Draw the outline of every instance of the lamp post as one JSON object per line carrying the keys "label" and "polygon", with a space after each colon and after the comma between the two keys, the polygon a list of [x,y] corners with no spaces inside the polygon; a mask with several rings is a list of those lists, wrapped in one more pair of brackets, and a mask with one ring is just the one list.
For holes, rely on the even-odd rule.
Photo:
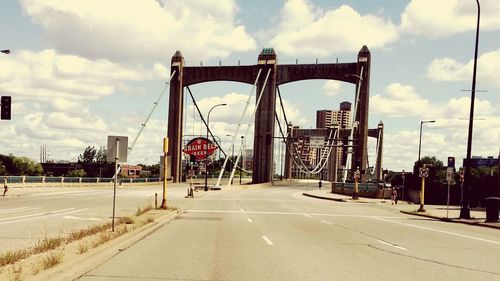
{"label": "lamp post", "polygon": [[464,195],[464,199],[462,203],[460,214],[460,218],[469,219],[470,217],[469,200],[470,202],[471,176],[471,168],[470,166],[472,143],[473,126],[474,108],[476,81],[477,60],[478,52],[479,33],[480,21],[480,5],[479,0],[476,0],[477,6],[477,22],[476,29],[475,48],[473,70],[471,97],[470,112],[468,134],[467,150],[466,159],[464,165],[464,185],[465,189]]}
{"label": "lamp post", "polygon": [[241,186],[242,180],[242,176],[244,161],[243,157],[244,153],[244,136],[241,136],[241,160],[240,169],[239,182]]}
{"label": "lamp post", "polygon": [[[422,132],[422,128],[424,123],[435,123],[435,120],[425,120],[420,122],[420,131],[419,144],[418,157],[418,161],[420,161],[421,157],[421,146]],[[420,166],[420,163],[419,164]]]}
{"label": "lamp post", "polygon": [[205,191],[208,191],[208,184],[207,186],[208,178],[208,154],[209,128],[209,120],[211,111],[216,107],[220,106],[224,106],[228,105],[224,103],[222,104],[218,104],[212,107],[209,111],[207,115],[207,131],[206,136],[207,140],[206,149],[206,156],[205,161],[206,159],[205,168]]}
{"label": "lamp post", "polygon": [[[234,142],[232,143],[232,147],[231,164],[232,162],[231,167],[231,171],[234,167],[235,163],[233,162],[234,160]],[[233,136],[228,134],[225,136],[231,137]],[[233,184],[233,180],[231,177],[231,185]]]}

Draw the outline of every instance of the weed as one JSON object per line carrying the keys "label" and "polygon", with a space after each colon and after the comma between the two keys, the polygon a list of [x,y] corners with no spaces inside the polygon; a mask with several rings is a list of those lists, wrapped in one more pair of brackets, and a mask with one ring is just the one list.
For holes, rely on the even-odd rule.
{"label": "weed", "polygon": [[117,223],[120,224],[134,224],[135,220],[131,217],[125,216],[127,217],[122,217],[117,220]]}
{"label": "weed", "polygon": [[55,251],[46,255],[41,258],[42,268],[44,269],[48,269],[53,267],[62,262],[63,258],[63,254],[62,251]]}
{"label": "weed", "polygon": [[81,242],[77,245],[78,253],[81,254],[82,254],[88,251],[89,247],[85,242]]}
{"label": "weed", "polygon": [[101,224],[93,226],[70,233],[67,239],[67,243],[68,243],[79,240],[83,238],[88,236],[93,235],[111,228],[111,223],[104,223],[106,224]]}
{"label": "weed", "polygon": [[35,246],[32,250],[32,254],[36,254],[44,252],[55,249],[61,245],[64,239],[62,238],[50,238],[46,237],[41,240]]}
{"label": "weed", "polygon": [[109,232],[103,232],[99,234],[97,238],[93,241],[92,246],[94,248],[100,245],[105,243],[106,242],[111,240],[112,238],[112,234]]}
{"label": "weed", "polygon": [[10,268],[9,269],[9,279],[12,281],[21,281],[22,279],[23,274],[22,267],[21,265],[17,266],[16,267],[15,265]]}
{"label": "weed", "polygon": [[139,216],[153,209],[154,208],[150,205],[147,206],[143,209],[141,209],[138,205],[138,210],[136,211],[135,216]]}
{"label": "weed", "polygon": [[0,255],[0,267],[3,266],[10,264],[14,264],[14,263],[27,257],[30,255],[30,251],[25,249],[18,249],[16,250],[9,250],[4,253]]}
{"label": "weed", "polygon": [[128,229],[126,225],[121,226],[123,227],[119,227],[117,228],[115,234],[116,232],[116,236],[120,236],[128,232]]}

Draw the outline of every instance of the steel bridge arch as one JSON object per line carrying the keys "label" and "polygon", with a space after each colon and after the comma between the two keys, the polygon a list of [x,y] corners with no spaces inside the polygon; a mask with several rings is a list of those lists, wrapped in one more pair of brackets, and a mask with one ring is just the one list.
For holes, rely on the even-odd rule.
{"label": "steel bridge arch", "polygon": [[[355,120],[359,123],[354,135],[356,146],[353,153],[353,161],[358,164],[362,172],[366,170],[366,163],[362,160],[367,158],[368,116],[370,69],[371,55],[367,47],[363,46],[359,52],[357,61],[351,63],[278,65],[276,52],[270,48],[263,49],[259,55],[256,65],[234,66],[184,66],[184,59],[180,51],[175,52],[171,60],[171,72],[173,76],[170,82],[168,125],[167,137],[169,138],[168,153],[170,160],[170,174],[174,182],[180,182],[182,175],[181,159],[182,155],[182,142],[184,87],[205,82],[220,81],[229,81],[253,84],[256,80],[259,71],[266,73],[270,71],[268,82],[264,85],[264,75],[259,76],[256,93],[262,92],[262,99],[255,116],[255,123],[253,168],[252,183],[259,183],[270,182],[272,178],[274,158],[273,150],[275,119],[274,114],[276,103],[276,87],[283,84],[302,80],[317,79],[336,80],[354,84],[359,92],[359,102]],[[362,181],[366,178],[363,172]]]}

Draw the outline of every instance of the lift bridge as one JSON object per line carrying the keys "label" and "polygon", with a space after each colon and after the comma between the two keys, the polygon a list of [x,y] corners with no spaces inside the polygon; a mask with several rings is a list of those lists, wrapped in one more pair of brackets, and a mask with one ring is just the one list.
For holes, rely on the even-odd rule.
{"label": "lift bridge", "polygon": [[[317,173],[327,166],[326,181],[340,181],[337,164],[338,149],[344,150],[351,165],[345,169],[350,171],[351,178],[355,170],[360,170],[361,182],[367,182],[368,157],[367,140],[369,136],[377,138],[377,158],[374,172],[376,179],[382,179],[382,158],[383,124],[374,129],[368,129],[369,95],[370,69],[371,55],[367,47],[363,46],[358,54],[356,62],[348,63],[296,64],[280,65],[277,60],[277,56],[272,48],[264,48],[259,55],[256,65],[218,66],[185,66],[181,52],[177,51],[171,59],[171,74],[169,100],[168,126],[170,174],[174,182],[180,182],[182,177],[182,149],[184,98],[185,87],[194,100],[188,86],[201,83],[216,81],[233,81],[253,85],[252,91],[256,93],[256,105],[251,121],[254,125],[253,148],[253,165],[252,184],[263,183],[272,181],[274,162],[274,141],[279,140],[286,144],[285,163],[285,178],[292,178],[292,166],[299,169],[308,169],[307,173]],[[322,150],[317,166],[311,169],[304,166],[294,144],[293,126],[287,120],[278,86],[288,83],[310,79],[319,79],[336,80],[357,85],[351,124],[351,129],[331,128],[324,132],[326,149]],[[277,115],[277,95],[285,121],[286,126],[282,126]],[[281,136],[274,136],[277,123]],[[243,129],[241,117],[237,130]],[[238,130],[233,136],[233,144],[238,136]],[[237,166],[233,165],[232,177]],[[219,176],[219,185],[224,167]],[[250,126],[250,122],[247,127],[247,134]],[[250,96],[245,111],[248,107]]]}

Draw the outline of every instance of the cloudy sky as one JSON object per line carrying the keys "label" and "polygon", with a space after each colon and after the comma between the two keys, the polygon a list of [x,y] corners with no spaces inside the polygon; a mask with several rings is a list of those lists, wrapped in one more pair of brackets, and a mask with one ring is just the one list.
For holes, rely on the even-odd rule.
{"label": "cloudy sky", "polygon": [[[107,135],[126,135],[132,143],[168,79],[170,59],[176,50],[181,50],[187,65],[218,65],[255,64],[260,49],[271,46],[277,51],[279,63],[313,63],[354,62],[361,47],[367,44],[372,54],[370,106],[370,126],[375,128],[380,120],[385,123],[384,168],[395,170],[410,170],[418,155],[420,120],[437,120],[432,124],[425,124],[422,142],[422,156],[429,155],[445,161],[447,156],[465,157],[468,122],[469,110],[477,8],[474,0],[376,0],[368,1],[312,0],[105,0],[68,1],[64,0],[3,0],[0,4],[0,49],[11,49],[10,55],[0,54],[0,94],[13,96],[12,121],[0,121],[0,153],[27,156],[38,161],[42,142],[46,144],[50,160],[76,160],[87,146],[106,146]],[[472,154],[479,156],[498,156],[500,141],[500,0],[481,0],[482,9],[477,86],[475,123]],[[280,87],[289,120],[305,129],[315,127],[315,110],[338,109],[340,102],[354,100],[354,86],[335,81],[315,80],[288,84]],[[212,105],[223,102],[229,105],[213,111],[210,117],[211,128],[227,150],[234,131],[252,86],[227,82],[212,82],[190,87],[204,115]],[[167,126],[168,90],[129,156],[129,163],[158,163]],[[186,100],[185,136],[205,134],[190,100]],[[370,156],[372,164],[375,151],[371,140]]]}

